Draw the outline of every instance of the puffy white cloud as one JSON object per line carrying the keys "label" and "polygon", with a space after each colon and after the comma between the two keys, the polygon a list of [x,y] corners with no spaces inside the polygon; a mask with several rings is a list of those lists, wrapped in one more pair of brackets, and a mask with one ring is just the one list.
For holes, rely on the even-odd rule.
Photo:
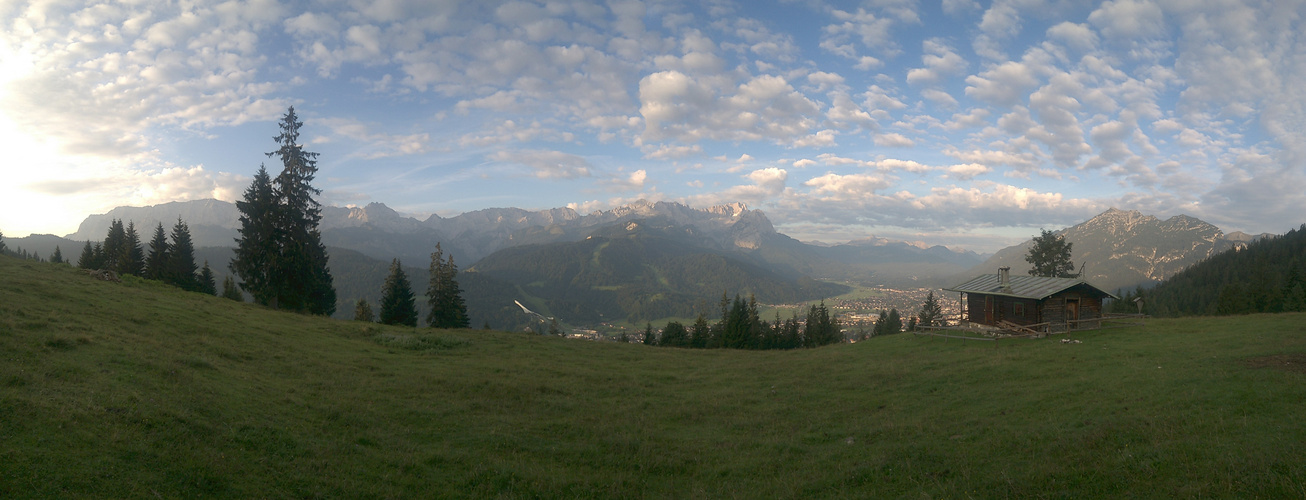
{"label": "puffy white cloud", "polygon": [[582,177],[590,177],[594,169],[589,162],[580,156],[553,150],[507,150],[493,152],[488,158],[493,161],[517,164],[529,167],[535,177],[542,179],[574,179]]}
{"label": "puffy white cloud", "polygon": [[1088,16],[1089,21],[1099,28],[1107,39],[1114,40],[1155,37],[1163,34],[1164,27],[1162,9],[1155,3],[1148,0],[1108,0]]}
{"label": "puffy white cloud", "polygon": [[890,187],[891,183],[882,176],[867,174],[856,174],[842,175],[830,173],[813,178],[803,183],[803,185],[811,188],[813,194],[828,199],[840,199],[844,200],[864,197],[873,194],[877,191]]}
{"label": "puffy white cloud", "polygon": [[725,140],[767,140],[784,145],[799,145],[816,140],[823,143],[831,134],[820,132],[812,133],[818,124],[816,117],[821,115],[820,105],[794,89],[784,78],[774,75],[755,76],[732,88],[720,86],[718,82],[697,79],[676,71],[663,71],[648,75],[639,82],[640,112],[646,126],[640,138],[645,142],[656,142],[671,139],[690,144],[704,139]]}
{"label": "puffy white cloud", "polygon": [[946,92],[936,89],[926,89],[921,91],[922,97],[935,103],[936,104],[946,108],[954,108],[960,104],[956,99]]}
{"label": "puffy white cloud", "polygon": [[892,20],[878,16],[861,8],[852,13],[836,9],[830,13],[836,22],[823,27],[820,47],[834,54],[854,60],[859,60],[858,41],[861,47],[890,55],[896,54],[897,49],[891,35]]}
{"label": "puffy white cloud", "polygon": [[362,143],[360,147],[349,156],[367,159],[372,159],[396,156],[422,154],[432,150],[429,133],[393,134],[373,131],[374,127],[354,119],[344,118],[322,118],[314,121],[318,124],[324,125],[331,129],[333,136]]}
{"label": "puffy white cloud", "polygon": [[630,173],[627,177],[615,177],[606,181],[609,190],[618,191],[638,191],[644,188],[647,178],[647,172],[643,168]]}
{"label": "puffy white cloud", "polygon": [[1047,30],[1047,35],[1050,39],[1054,39],[1063,43],[1069,47],[1081,52],[1088,52],[1096,50],[1099,38],[1096,33],[1091,28],[1084,24],[1080,24],[1067,21],[1058,24],[1052,27]]}
{"label": "puffy white cloud", "polygon": [[957,164],[948,167],[946,171],[948,176],[958,180],[970,180],[977,176],[991,172],[992,168],[984,165],[973,163]]}
{"label": "puffy white cloud", "polygon": [[1034,88],[1039,82],[1033,69],[1028,65],[1021,62],[1009,61],[978,74],[966,78],[967,87],[965,91],[967,96],[997,105],[1009,107],[1020,103],[1027,97],[1027,92]]}
{"label": "puffy white cloud", "polygon": [[925,67],[912,69],[907,72],[906,81],[911,84],[929,84],[934,83],[946,76],[956,75],[965,71],[967,64],[965,60],[959,55],[945,42],[939,39],[928,39],[923,42],[923,50],[922,61]]}
{"label": "puffy white cloud", "polygon": [[909,138],[899,133],[888,133],[886,134],[876,134],[874,138],[874,142],[877,146],[886,147],[911,147],[915,145],[915,142]]}

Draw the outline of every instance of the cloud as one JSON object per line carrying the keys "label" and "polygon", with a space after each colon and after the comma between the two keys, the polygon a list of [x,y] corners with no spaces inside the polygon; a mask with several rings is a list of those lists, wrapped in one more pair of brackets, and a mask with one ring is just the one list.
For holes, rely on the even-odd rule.
{"label": "cloud", "polygon": [[512,150],[508,151],[497,151],[488,156],[491,161],[519,164],[528,167],[533,170],[533,176],[542,179],[573,179],[591,176],[594,169],[587,160],[579,156],[558,151],[546,150]]}
{"label": "cloud", "polygon": [[627,177],[614,177],[604,182],[610,191],[638,191],[644,188],[647,178],[647,172],[643,168],[630,173]]}
{"label": "cloud", "polygon": [[915,145],[914,141],[904,135],[897,133],[889,133],[887,134],[877,134],[874,138],[874,142],[877,146],[886,147],[911,147]]}
{"label": "cloud", "polygon": [[956,108],[960,103],[948,93],[937,89],[926,89],[921,91],[921,96],[931,101],[936,104],[946,108]]}
{"label": "cloud", "polygon": [[928,39],[923,42],[923,50],[922,61],[925,67],[912,69],[907,72],[906,81],[910,84],[934,84],[944,77],[959,74],[965,71],[967,65],[966,61],[941,39]]}
{"label": "cloud", "polygon": [[5,47],[0,110],[27,131],[56,141],[66,153],[120,156],[144,152],[152,146],[151,127],[168,126],[196,130],[273,119],[290,101],[269,95],[283,84],[261,79],[259,71],[266,63],[258,36],[275,26],[267,21],[279,15],[279,6],[260,3],[189,9],[176,5],[146,5],[86,6],[78,3],[19,10],[0,33],[0,47]]}
{"label": "cloud", "polygon": [[835,9],[830,13],[836,22],[823,27],[820,47],[828,52],[851,59],[859,60],[858,43],[862,48],[876,50],[887,55],[895,55],[897,50],[891,34],[892,20],[874,14],[863,9],[851,13],[846,11]]}
{"label": "cloud", "polygon": [[1008,61],[979,74],[966,77],[967,88],[964,90],[967,96],[1001,106],[1008,107],[1018,104],[1024,100],[1026,93],[1037,85],[1038,81],[1032,69],[1024,63],[1012,61]]}
{"label": "cloud", "polygon": [[813,194],[824,198],[828,201],[853,199],[873,194],[877,191],[885,189],[891,186],[890,182],[881,176],[866,174],[855,174],[843,175],[831,173],[808,180],[802,184],[811,188]]}
{"label": "cloud", "polygon": [[1097,48],[1099,37],[1091,28],[1084,24],[1078,24],[1067,21],[1058,24],[1048,29],[1046,34],[1050,39],[1054,39],[1060,41],[1070,47],[1081,52],[1091,52]]}
{"label": "cloud", "polygon": [[1154,37],[1162,35],[1164,30],[1162,10],[1156,3],[1146,0],[1115,0],[1102,3],[1100,7],[1089,15],[1088,20],[1100,29],[1105,37],[1109,40],[1119,40]]}
{"label": "cloud", "polygon": [[372,126],[351,118],[323,118],[315,120],[315,123],[327,126],[335,137],[364,143],[349,156],[367,159],[372,159],[421,154],[431,151],[431,139],[428,133],[401,134],[392,134],[372,131]]}
{"label": "cloud", "polygon": [[[677,71],[663,71],[647,75],[639,84],[640,113],[646,126],[640,140],[647,142],[657,142],[672,139],[685,143],[694,143],[705,139],[745,141],[768,140],[781,145],[798,145],[812,142],[812,131],[817,125],[816,117],[820,115],[820,106],[793,88],[784,78],[774,75],[762,75],[750,78],[734,87],[723,87],[718,80],[701,80]],[[823,137],[818,132],[816,139]]]}

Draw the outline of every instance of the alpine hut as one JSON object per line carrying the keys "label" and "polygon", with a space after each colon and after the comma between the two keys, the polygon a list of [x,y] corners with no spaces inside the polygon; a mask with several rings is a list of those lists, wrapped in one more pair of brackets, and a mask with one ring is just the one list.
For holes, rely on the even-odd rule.
{"label": "alpine hut", "polygon": [[1104,299],[1117,297],[1090,284],[1082,279],[1029,276],[1010,276],[1010,267],[1002,267],[997,274],[982,275],[945,290],[961,293],[963,321],[1005,328],[1017,327],[1044,332],[1059,332],[1100,327]]}

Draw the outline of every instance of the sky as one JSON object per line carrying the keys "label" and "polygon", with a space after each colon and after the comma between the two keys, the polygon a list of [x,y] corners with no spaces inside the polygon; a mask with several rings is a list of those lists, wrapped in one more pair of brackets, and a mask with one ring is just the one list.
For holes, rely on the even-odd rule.
{"label": "sky", "polygon": [[276,123],[291,105],[303,121],[301,140],[320,156],[316,184],[326,205],[348,206],[379,202],[422,219],[494,207],[607,209],[641,199],[680,202],[699,208],[738,201],[765,212],[780,231],[801,240],[837,243],[874,236],[989,252],[1087,219],[1112,207],[1158,216],[1191,215],[1230,231],[1282,233],[1306,222],[1306,33],[1302,1],[1124,0],[1097,2],[1043,0],[708,1],[449,1],[349,0],[291,3],[268,0],[212,2],[134,0],[108,3],[0,0],[0,230],[7,236],[72,233],[85,216],[114,208],[209,198],[238,200],[261,163],[274,172]]}

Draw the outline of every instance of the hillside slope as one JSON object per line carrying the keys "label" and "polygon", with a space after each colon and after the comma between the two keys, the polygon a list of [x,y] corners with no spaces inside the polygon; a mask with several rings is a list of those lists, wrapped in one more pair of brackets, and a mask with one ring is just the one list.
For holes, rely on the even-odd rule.
{"label": "hillside slope", "polygon": [[786,352],[695,351],[490,332],[412,330],[285,314],[132,279],[119,283],[97,281],[74,269],[0,257],[0,498],[553,497],[1118,497],[1122,496],[1298,498],[1306,487],[1300,404],[1306,397],[1300,361],[1306,360],[1306,315],[1152,321],[1145,327],[1082,334],[1083,344],[1036,341],[964,344],[897,335],[855,344]]}
{"label": "hillside slope", "polygon": [[[1256,238],[1245,235],[1237,240],[1229,240],[1218,227],[1195,218],[1179,215],[1163,220],[1135,211],[1125,211],[1112,208],[1087,221],[1056,232],[1073,245],[1072,259],[1077,271],[1085,271],[1084,278],[1100,288],[1110,291],[1152,285],[1173,275],[1183,269],[1211,256],[1242,245]],[[993,274],[1000,266],[1010,266],[1013,273],[1026,274],[1031,265],[1024,260],[1033,241],[1029,241],[998,251],[990,259],[953,280],[963,280],[981,274]]]}

